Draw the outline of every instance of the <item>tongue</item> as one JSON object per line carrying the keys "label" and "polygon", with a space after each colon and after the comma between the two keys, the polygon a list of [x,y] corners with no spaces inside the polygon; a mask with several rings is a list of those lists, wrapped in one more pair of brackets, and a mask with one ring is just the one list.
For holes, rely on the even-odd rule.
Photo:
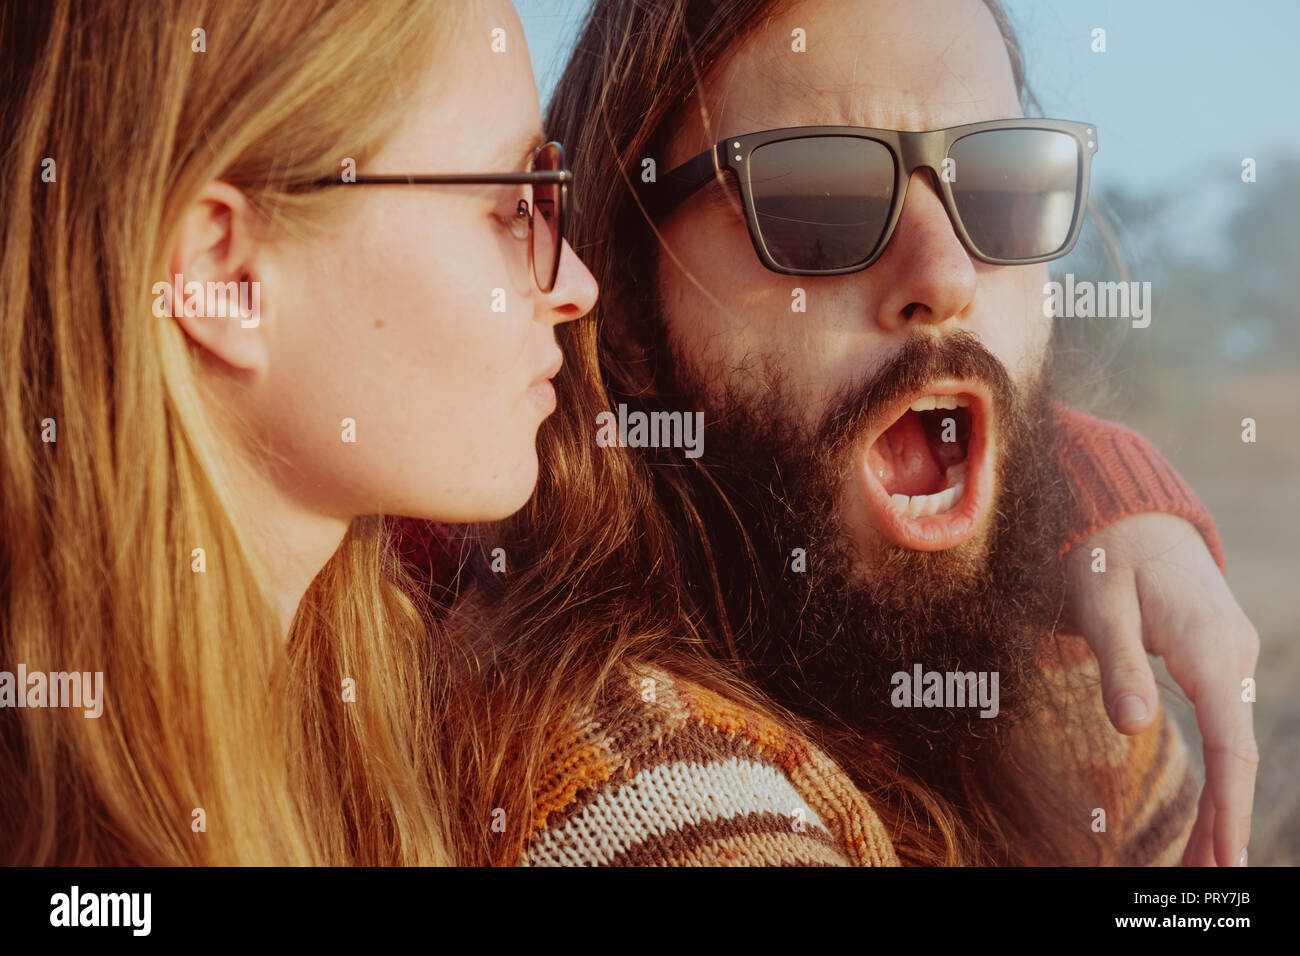
{"label": "tongue", "polygon": [[932,451],[918,414],[909,410],[874,443],[868,451],[868,465],[872,473],[879,477],[888,494],[925,495],[938,491],[943,482],[942,471]]}

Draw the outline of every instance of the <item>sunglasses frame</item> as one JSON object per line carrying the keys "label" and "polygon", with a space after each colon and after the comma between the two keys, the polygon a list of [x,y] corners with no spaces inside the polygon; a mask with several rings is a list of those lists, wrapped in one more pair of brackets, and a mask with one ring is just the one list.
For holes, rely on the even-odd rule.
{"label": "sunglasses frame", "polygon": [[311,185],[320,186],[384,185],[448,185],[471,184],[512,185],[559,185],[559,198],[556,219],[557,237],[556,252],[546,285],[538,274],[534,254],[534,241],[536,202],[529,204],[528,258],[530,271],[539,290],[546,295],[554,289],[565,240],[565,229],[569,199],[569,188],[573,181],[573,172],[568,168],[562,144],[554,140],[536,147],[530,160],[530,168],[544,149],[554,146],[558,152],[560,168],[553,170],[493,173],[399,174],[383,174],[358,176],[351,180],[330,177],[314,180]]}
{"label": "sunglasses frame", "polygon": [[[726,138],[663,176],[658,183],[643,185],[646,210],[657,222],[713,179],[721,184],[723,172],[731,172],[739,186],[746,223],[755,250],[764,266],[774,272],[792,275],[839,275],[865,270],[877,261],[888,245],[902,211],[911,174],[920,167],[933,170],[944,207],[964,248],[979,261],[997,265],[1025,265],[1054,260],[1068,254],[1076,243],[1085,217],[1092,155],[1097,151],[1096,124],[1045,118],[1014,118],[974,123],[930,131],[905,131],[846,126],[785,127]],[[750,160],[755,149],[777,142],[828,136],[844,136],[875,141],[889,149],[896,174],[885,227],[879,242],[864,260],[847,266],[827,269],[800,269],[782,266],[774,260],[759,230],[750,177]],[[942,174],[943,163],[955,142],[978,132],[1017,129],[1043,130],[1071,135],[1078,147],[1076,203],[1066,243],[1049,254],[1030,258],[1009,259],[986,256],[975,247],[958,214],[951,187]]]}

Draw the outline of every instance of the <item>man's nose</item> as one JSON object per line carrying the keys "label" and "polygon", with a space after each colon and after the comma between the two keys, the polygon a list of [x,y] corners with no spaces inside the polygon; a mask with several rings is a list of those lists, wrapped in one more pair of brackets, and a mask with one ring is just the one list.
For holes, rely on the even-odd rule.
{"label": "man's nose", "polygon": [[871,270],[883,293],[878,302],[875,322],[884,331],[898,331],[913,323],[939,324],[962,319],[973,302],[977,276],[974,263],[962,244],[943,204],[932,169],[918,169],[910,177],[902,211],[885,251]]}

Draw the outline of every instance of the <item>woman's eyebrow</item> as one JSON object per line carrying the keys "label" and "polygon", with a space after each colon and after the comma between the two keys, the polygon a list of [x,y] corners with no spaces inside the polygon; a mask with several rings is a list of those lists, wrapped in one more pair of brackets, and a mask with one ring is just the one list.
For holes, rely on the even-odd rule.
{"label": "woman's eyebrow", "polygon": [[505,164],[502,168],[507,171],[513,171],[524,168],[535,150],[545,142],[541,129],[527,131],[528,132],[512,141],[500,154]]}

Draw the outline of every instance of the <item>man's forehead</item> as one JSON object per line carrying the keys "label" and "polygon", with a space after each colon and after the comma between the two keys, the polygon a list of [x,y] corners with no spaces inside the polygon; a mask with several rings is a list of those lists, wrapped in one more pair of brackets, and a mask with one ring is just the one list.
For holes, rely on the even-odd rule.
{"label": "man's forehead", "polygon": [[[788,126],[843,125],[901,129],[932,129],[1021,114],[1007,52],[995,21],[981,0],[921,2],[905,17],[890,17],[891,4],[858,3],[853,0],[817,0],[797,6],[759,26],[701,85],[703,111],[688,109],[671,158],[675,164],[726,136]],[[805,51],[797,52],[799,29],[804,30]]]}

